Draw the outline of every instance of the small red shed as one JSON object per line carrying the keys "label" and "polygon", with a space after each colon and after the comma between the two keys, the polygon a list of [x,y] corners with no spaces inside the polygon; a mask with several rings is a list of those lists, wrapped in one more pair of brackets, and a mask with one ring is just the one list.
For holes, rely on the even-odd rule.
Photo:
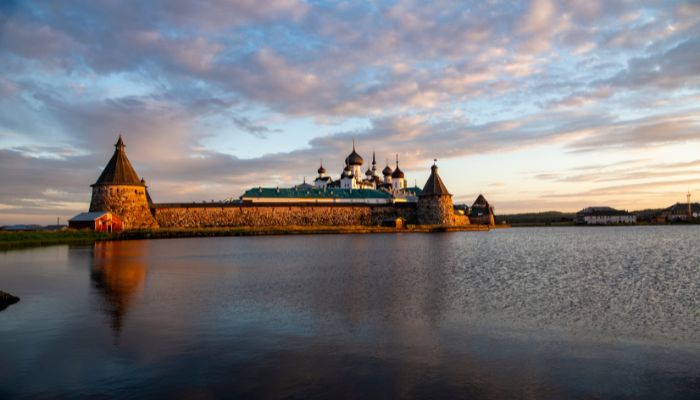
{"label": "small red shed", "polygon": [[120,232],[124,230],[124,222],[116,215],[107,211],[101,211],[99,212],[88,212],[79,214],[69,220],[69,227],[76,229],[92,229],[98,232]]}

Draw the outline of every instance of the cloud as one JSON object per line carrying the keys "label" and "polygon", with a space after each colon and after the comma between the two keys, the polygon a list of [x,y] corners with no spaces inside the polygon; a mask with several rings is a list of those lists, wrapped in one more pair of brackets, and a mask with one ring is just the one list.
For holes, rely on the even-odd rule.
{"label": "cloud", "polygon": [[627,68],[616,75],[608,81],[611,85],[634,89],[642,87],[659,87],[663,88],[686,87],[690,88],[697,87],[700,83],[700,55],[700,38],[696,38],[686,40],[663,52],[645,57],[633,58],[629,60]]}
{"label": "cloud", "polygon": [[689,161],[673,163],[653,163],[646,160],[626,160],[604,165],[590,165],[577,167],[564,171],[556,173],[543,173],[535,176],[536,179],[566,183],[603,182],[626,182],[638,180],[647,180],[653,178],[670,178],[686,176],[691,176],[699,174],[700,160]]}
{"label": "cloud", "polygon": [[573,193],[555,194],[548,195],[557,198],[578,198],[591,197],[614,196],[619,196],[638,197],[641,195],[647,195],[657,193],[659,189],[669,188],[667,187],[685,188],[691,186],[695,186],[700,184],[700,176],[695,178],[671,180],[660,180],[648,182],[608,186],[597,188],[591,190]]}
{"label": "cloud", "polygon": [[[337,165],[328,165],[338,171],[351,139],[357,138],[366,156],[373,147],[382,159],[401,153],[403,167],[421,172],[427,160],[525,151],[543,146],[558,146],[570,157],[598,151],[610,154],[648,147],[698,142],[697,100],[700,95],[700,14],[694,2],[604,2],[596,0],[536,1],[511,4],[477,1],[410,1],[333,3],[288,0],[105,2],[78,0],[68,5],[51,2],[4,2],[0,18],[0,148],[12,163],[5,163],[1,180],[15,190],[0,193],[0,204],[21,204],[20,216],[37,209],[22,198],[80,204],[87,183],[91,182],[107,160],[117,133],[126,134],[129,154],[151,184],[154,197],[173,201],[236,196],[248,185],[297,182],[300,176],[312,176],[318,157]],[[282,143],[292,135],[304,136],[286,150],[252,157],[240,143]],[[57,170],[71,178],[52,177],[66,184],[66,189],[25,174],[38,174],[29,161],[51,173]],[[236,144],[235,156],[206,144],[212,136]],[[615,176],[635,179],[635,175],[617,171]],[[693,170],[690,165],[675,172]]]}
{"label": "cloud", "polygon": [[594,151],[602,149],[643,147],[644,146],[696,141],[700,141],[700,116],[697,109],[684,114],[672,115],[652,116],[633,120],[614,122],[598,127],[588,135],[571,143],[569,147],[577,151]]}

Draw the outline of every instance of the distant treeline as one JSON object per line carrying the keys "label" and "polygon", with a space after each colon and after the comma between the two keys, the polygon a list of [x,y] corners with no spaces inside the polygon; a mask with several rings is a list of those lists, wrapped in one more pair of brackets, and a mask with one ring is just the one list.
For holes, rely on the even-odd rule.
{"label": "distant treeline", "polygon": [[523,225],[531,225],[535,226],[540,225],[572,225],[574,222],[575,213],[567,213],[555,211],[546,211],[548,212],[527,213],[504,215],[496,215],[495,218],[497,224]]}
{"label": "distant treeline", "polygon": [[[546,211],[548,212],[527,213],[504,215],[495,215],[496,224],[508,224],[516,226],[520,225],[524,226],[533,225],[531,226],[554,225],[570,225],[574,224],[575,212],[570,212]],[[637,223],[653,223],[656,218],[666,209],[643,209],[645,210],[630,211],[637,216]]]}

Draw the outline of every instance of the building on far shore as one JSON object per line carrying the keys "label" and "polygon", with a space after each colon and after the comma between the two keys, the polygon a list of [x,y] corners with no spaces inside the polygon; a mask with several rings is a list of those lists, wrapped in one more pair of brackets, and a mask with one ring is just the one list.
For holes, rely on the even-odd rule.
{"label": "building on far shore", "polygon": [[637,224],[636,215],[623,210],[617,210],[610,207],[588,207],[576,213],[574,221],[576,224],[583,225],[604,225],[627,224]]}
{"label": "building on far shore", "polygon": [[677,203],[663,210],[660,214],[657,222],[673,223],[674,222],[689,222],[700,218],[700,203]]}

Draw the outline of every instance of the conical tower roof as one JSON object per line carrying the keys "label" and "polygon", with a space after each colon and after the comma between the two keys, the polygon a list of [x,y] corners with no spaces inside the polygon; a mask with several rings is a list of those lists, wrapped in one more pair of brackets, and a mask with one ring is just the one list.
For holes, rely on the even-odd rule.
{"label": "conical tower roof", "polygon": [[431,174],[428,179],[420,195],[422,197],[428,196],[451,195],[447,190],[438,173],[438,168],[435,163],[431,168]]}
{"label": "conical tower roof", "polygon": [[472,206],[473,207],[484,207],[486,208],[491,206],[482,194],[479,194],[477,198],[474,202]]}
{"label": "conical tower roof", "polygon": [[124,185],[145,186],[141,181],[127,157],[124,150],[125,146],[120,134],[120,136],[115,146],[115,151],[113,155],[97,180],[94,185]]}

